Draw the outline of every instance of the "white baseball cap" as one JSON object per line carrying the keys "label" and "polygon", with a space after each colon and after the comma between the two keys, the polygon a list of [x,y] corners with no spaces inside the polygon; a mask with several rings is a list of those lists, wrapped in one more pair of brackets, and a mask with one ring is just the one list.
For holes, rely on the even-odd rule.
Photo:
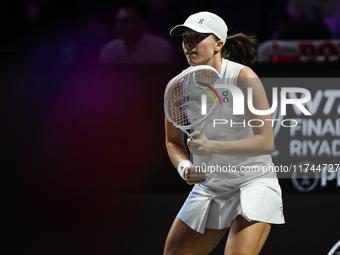
{"label": "white baseball cap", "polygon": [[190,15],[182,25],[178,25],[171,29],[170,34],[174,36],[181,36],[182,34],[183,28],[188,28],[193,30],[199,33],[212,33],[225,43],[227,38],[227,34],[228,28],[226,24],[222,18],[217,15],[210,12],[205,11],[194,14]]}

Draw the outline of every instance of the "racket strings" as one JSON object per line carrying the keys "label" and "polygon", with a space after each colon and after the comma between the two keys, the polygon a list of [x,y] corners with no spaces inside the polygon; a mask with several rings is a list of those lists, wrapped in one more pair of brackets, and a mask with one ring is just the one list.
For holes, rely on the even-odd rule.
{"label": "racket strings", "polygon": [[183,102],[184,102],[189,98],[185,98],[184,94],[182,99],[181,85],[181,82],[178,82],[173,88],[170,94],[168,104],[168,112],[170,116],[171,121],[177,125],[182,126],[186,126],[190,125],[190,123],[187,117],[184,113],[185,107],[183,106]]}
{"label": "racket strings", "polygon": [[[178,126],[185,128],[193,127],[201,122],[212,109],[214,106],[215,102],[212,96],[212,94],[208,86],[212,85],[217,81],[218,77],[215,73],[209,70],[199,70],[194,73],[194,75],[189,75],[183,78],[175,85],[170,93],[168,104],[168,111],[171,121]],[[204,103],[206,110],[206,114],[202,114],[202,98],[204,99]],[[204,97],[201,95],[205,95]]]}
{"label": "racket strings", "polygon": [[218,79],[218,77],[216,73],[210,70],[199,70],[195,72],[194,77],[197,82],[198,83],[202,84],[201,83],[205,84],[210,85],[214,84]]}

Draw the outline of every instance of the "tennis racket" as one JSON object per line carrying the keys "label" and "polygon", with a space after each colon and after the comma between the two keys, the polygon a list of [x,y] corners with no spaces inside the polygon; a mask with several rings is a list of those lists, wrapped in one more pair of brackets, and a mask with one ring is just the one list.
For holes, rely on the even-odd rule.
{"label": "tennis racket", "polygon": [[212,113],[216,110],[218,103],[222,103],[220,98],[213,85],[220,79],[219,73],[213,67],[206,65],[198,65],[200,66],[191,67],[175,77],[167,86],[164,98],[164,108],[165,114],[168,120],[172,125],[186,134],[190,139],[194,139],[187,130],[197,127],[206,121]]}
{"label": "tennis racket", "polygon": [[[207,65],[198,65],[200,66],[191,67],[175,77],[167,86],[164,98],[164,108],[165,114],[169,122],[175,127],[180,130],[191,139],[194,139],[187,130],[196,128],[201,125],[199,139],[203,132],[203,124],[215,111],[222,102],[217,92],[214,88],[215,83],[220,83],[220,76],[216,69]],[[195,164],[202,167],[202,157],[196,157]]]}

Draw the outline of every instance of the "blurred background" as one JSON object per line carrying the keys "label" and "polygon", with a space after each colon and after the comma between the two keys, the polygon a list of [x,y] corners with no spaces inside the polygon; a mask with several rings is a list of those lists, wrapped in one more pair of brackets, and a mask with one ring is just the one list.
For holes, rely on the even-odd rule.
{"label": "blurred background", "polygon": [[[340,0],[313,1],[283,0],[204,0],[198,1],[162,0],[146,0],[141,2],[98,0],[2,0],[0,4],[0,83],[2,164],[1,171],[3,194],[1,254],[161,254],[168,230],[191,188],[181,179],[169,160],[165,149],[163,101],[164,88],[170,79],[188,66],[181,47],[181,38],[169,36],[172,26],[183,23],[190,14],[205,10],[218,14],[226,21],[230,34],[241,32],[257,36],[260,59],[251,67],[263,80],[270,100],[272,87],[296,86],[311,90],[312,102],[307,108],[313,112],[312,116],[301,116],[291,106],[284,119],[299,119],[298,128],[275,127],[275,146],[273,158],[275,165],[294,165],[298,166],[328,164],[339,165],[340,147],[340,21]],[[283,194],[286,225],[275,226],[261,254],[335,254],[339,251],[340,227],[340,171],[327,168],[327,172],[305,171],[300,176],[286,175],[280,178]],[[211,254],[223,254],[223,241]]]}

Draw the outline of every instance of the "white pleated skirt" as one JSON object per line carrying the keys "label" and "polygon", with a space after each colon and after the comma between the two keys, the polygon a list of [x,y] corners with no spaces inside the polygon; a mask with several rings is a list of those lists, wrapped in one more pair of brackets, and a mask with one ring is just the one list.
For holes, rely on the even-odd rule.
{"label": "white pleated skirt", "polygon": [[284,224],[284,220],[281,190],[277,178],[262,178],[264,177],[251,180],[236,187],[221,190],[217,189],[212,190],[201,184],[196,184],[193,188],[182,207],[177,216],[181,220],[187,225],[199,233],[204,233],[205,228],[212,229],[221,229],[230,227],[233,220],[239,215],[243,216],[247,221],[257,221],[275,224]]}

